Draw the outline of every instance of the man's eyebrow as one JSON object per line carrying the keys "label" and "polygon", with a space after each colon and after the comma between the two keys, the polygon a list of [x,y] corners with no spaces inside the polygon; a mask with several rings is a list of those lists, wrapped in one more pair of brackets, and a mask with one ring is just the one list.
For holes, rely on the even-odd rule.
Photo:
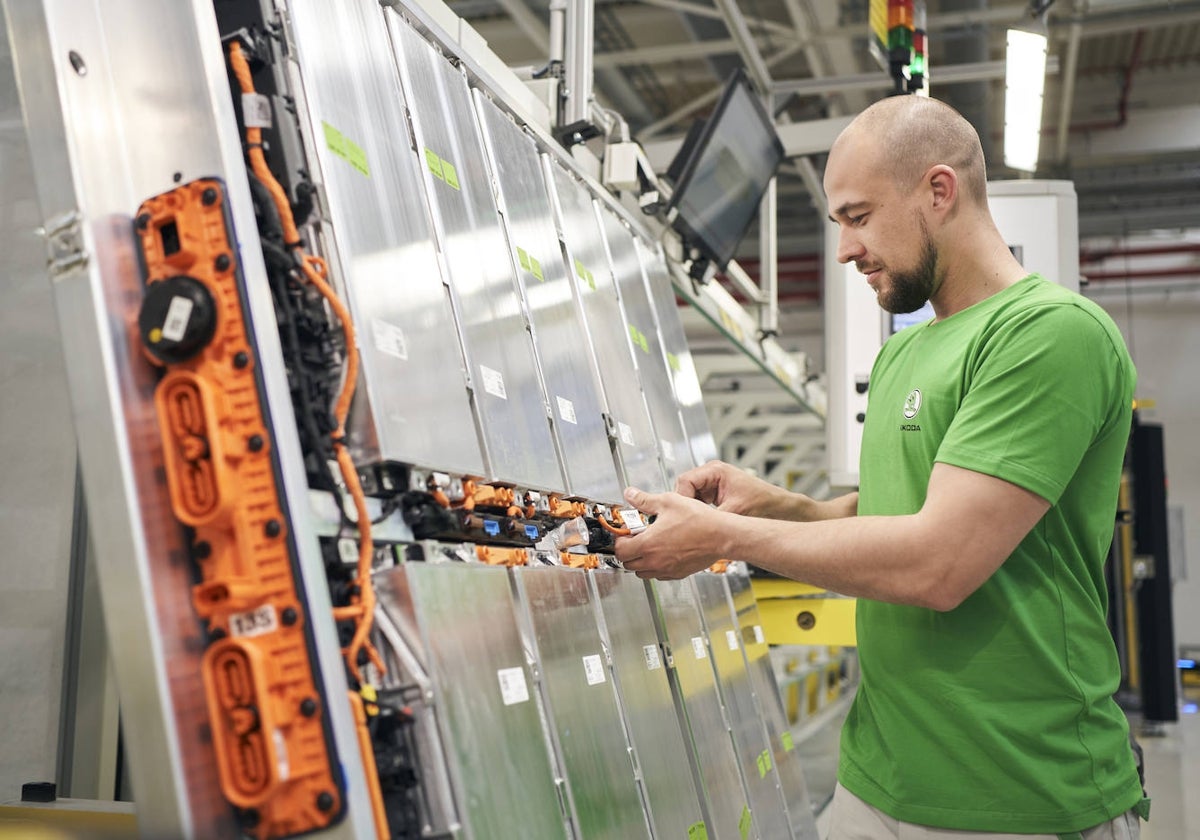
{"label": "man's eyebrow", "polygon": [[857,201],[855,202],[848,202],[843,204],[829,216],[831,222],[837,223],[837,217],[847,217],[852,211],[864,208],[868,206],[870,202],[864,201]]}

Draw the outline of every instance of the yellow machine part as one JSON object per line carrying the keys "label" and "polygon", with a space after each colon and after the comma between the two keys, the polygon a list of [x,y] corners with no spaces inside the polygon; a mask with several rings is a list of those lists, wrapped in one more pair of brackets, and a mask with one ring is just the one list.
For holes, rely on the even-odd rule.
{"label": "yellow machine part", "polygon": [[775,645],[829,645],[849,647],[856,646],[856,600],[828,594],[822,589],[784,579],[753,578],[752,588],[758,603],[760,618],[767,643]]}

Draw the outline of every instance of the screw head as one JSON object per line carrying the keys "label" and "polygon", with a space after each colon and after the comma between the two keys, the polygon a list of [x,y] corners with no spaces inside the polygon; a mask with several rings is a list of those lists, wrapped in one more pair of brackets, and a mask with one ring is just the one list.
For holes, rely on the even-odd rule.
{"label": "screw head", "polygon": [[247,441],[247,446],[250,452],[258,452],[262,450],[265,444],[263,437],[257,434],[254,434],[249,437]]}
{"label": "screw head", "polygon": [[215,260],[214,264],[217,271],[223,272],[229,269],[231,262],[229,255],[225,254],[220,254]]}
{"label": "screw head", "polygon": [[247,353],[243,351],[239,351],[233,358],[233,364],[236,369],[244,369],[249,363],[249,358]]}
{"label": "screw head", "polygon": [[136,226],[139,231],[143,231],[147,228],[151,218],[149,213],[143,213],[138,216],[136,220]]}
{"label": "screw head", "polygon": [[300,704],[299,708],[302,715],[306,717],[311,717],[317,712],[317,703],[311,698],[305,698]]}
{"label": "screw head", "polygon": [[328,812],[334,807],[334,797],[328,792],[321,792],[316,799],[316,805],[319,810],[323,812]]}
{"label": "screw head", "polygon": [[797,625],[803,630],[810,630],[815,626],[816,618],[812,612],[805,610],[797,614],[796,621]]}
{"label": "screw head", "polygon": [[214,188],[208,187],[202,193],[201,198],[203,205],[210,206],[216,203],[217,199],[217,192]]}
{"label": "screw head", "polygon": [[292,607],[287,607],[282,611],[281,616],[282,623],[286,626],[292,626],[297,622],[298,618],[297,611]]}
{"label": "screw head", "polygon": [[282,524],[276,519],[272,518],[267,521],[264,526],[264,532],[267,537],[273,538],[279,536],[282,531]]}

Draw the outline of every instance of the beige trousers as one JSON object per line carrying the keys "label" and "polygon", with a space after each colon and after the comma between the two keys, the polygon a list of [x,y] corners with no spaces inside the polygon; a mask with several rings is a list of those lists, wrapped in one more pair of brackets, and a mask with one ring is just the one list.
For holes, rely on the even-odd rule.
{"label": "beige trousers", "polygon": [[[965,831],[927,827],[899,821],[866,803],[838,783],[830,806],[831,812],[830,830],[826,840],[1059,840],[1060,835],[1044,834],[1017,834]],[[1139,840],[1140,824],[1136,813],[1130,811],[1107,822],[1081,832],[1083,840]]]}

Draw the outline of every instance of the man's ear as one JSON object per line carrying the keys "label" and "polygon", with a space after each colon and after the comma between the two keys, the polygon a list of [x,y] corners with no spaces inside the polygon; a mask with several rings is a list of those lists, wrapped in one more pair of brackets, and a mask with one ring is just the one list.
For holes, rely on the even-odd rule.
{"label": "man's ear", "polygon": [[952,167],[942,164],[937,164],[929,169],[926,174],[925,181],[929,186],[932,199],[932,209],[936,213],[946,214],[953,210],[957,203],[958,193],[958,175]]}

